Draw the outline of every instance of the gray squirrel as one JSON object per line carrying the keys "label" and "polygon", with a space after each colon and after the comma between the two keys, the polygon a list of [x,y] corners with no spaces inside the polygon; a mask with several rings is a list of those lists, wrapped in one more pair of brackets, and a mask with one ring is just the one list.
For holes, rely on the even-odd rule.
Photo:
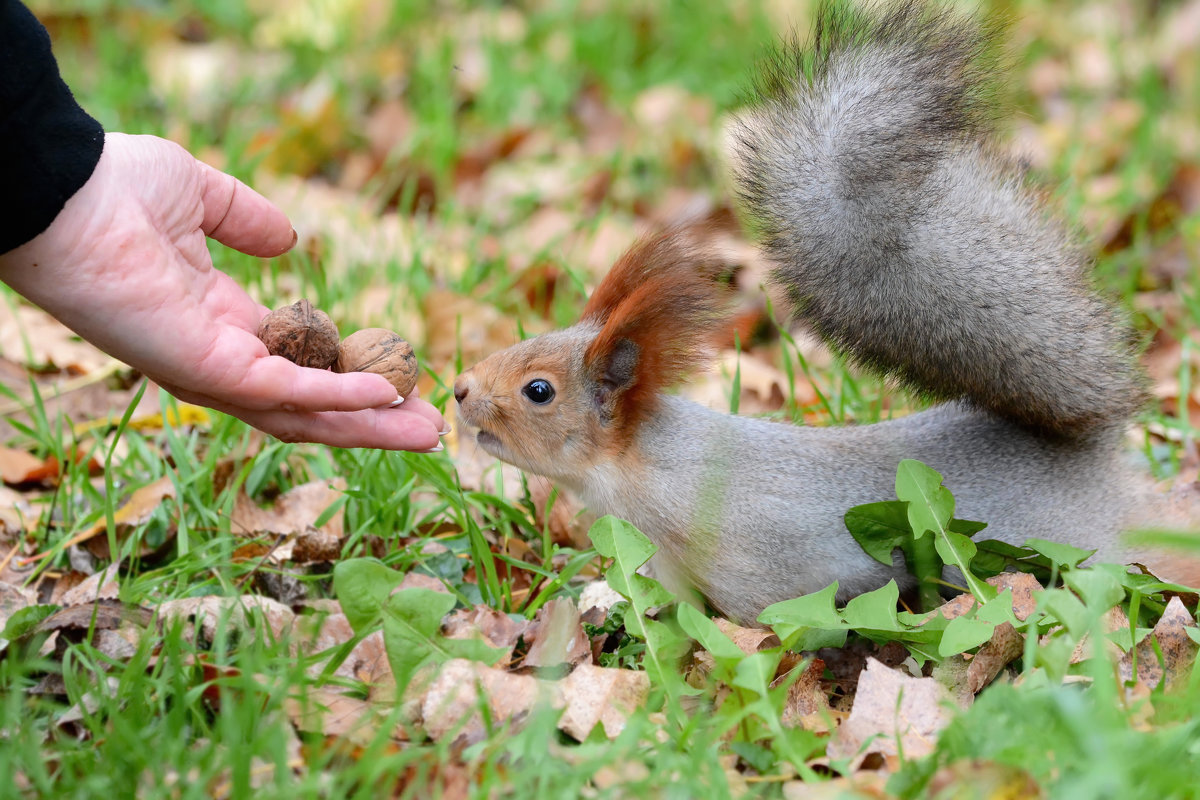
{"label": "gray squirrel", "polygon": [[988,27],[940,6],[914,1],[869,8],[824,7],[809,46],[785,45],[761,73],[753,101],[733,125],[733,170],[738,192],[800,320],[840,353],[942,404],[902,418],[863,426],[802,427],[715,412],[665,391],[703,363],[713,338],[730,324],[719,264],[693,230],[681,227],[641,241],[622,257],[592,294],[577,325],[518,343],[459,375],[453,387],[461,415],[487,453],[574,491],[593,512],[627,518],[660,548],[651,566],[673,589],[695,589],[730,619],[751,623],[766,605],[839,583],[841,600],[906,575],[867,556],[847,531],[842,517],[854,505],[890,498],[899,461],[916,458],[941,472],[957,500],[956,516],[990,524],[981,536],[1018,544],[1035,536],[1099,550],[1101,557],[1124,559],[1119,533],[1156,522],[1162,502],[1121,446],[1125,428],[1146,394],[1123,316],[1089,285],[1088,259],[994,141],[986,51],[993,39]]}

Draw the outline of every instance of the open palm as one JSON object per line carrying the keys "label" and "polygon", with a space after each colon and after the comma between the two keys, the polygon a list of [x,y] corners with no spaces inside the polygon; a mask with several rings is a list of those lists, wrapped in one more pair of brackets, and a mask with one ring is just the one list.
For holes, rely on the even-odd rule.
{"label": "open palm", "polygon": [[284,440],[321,442],[337,446],[419,450],[435,449],[445,422],[434,407],[413,395],[399,407],[388,407],[398,399],[395,389],[381,376],[363,373],[340,374],[301,367],[268,353],[254,332],[267,309],[255,302],[234,280],[212,266],[206,236],[254,256],[273,257],[289,250],[296,236],[282,211],[236,179],[198,161],[179,146],[157,137],[107,134],[102,157],[89,181],[71,198],[49,229],[28,243],[0,257],[0,278],[99,348],[139,370],[180,399],[222,410]]}

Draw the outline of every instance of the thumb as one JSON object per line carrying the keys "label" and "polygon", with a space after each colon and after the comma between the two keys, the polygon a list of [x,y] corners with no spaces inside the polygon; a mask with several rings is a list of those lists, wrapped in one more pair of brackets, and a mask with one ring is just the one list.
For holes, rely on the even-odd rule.
{"label": "thumb", "polygon": [[274,257],[290,250],[296,241],[296,233],[286,215],[278,207],[237,179],[202,162],[196,161],[205,182],[202,198],[204,209],[202,229],[207,236],[247,254],[263,257]]}

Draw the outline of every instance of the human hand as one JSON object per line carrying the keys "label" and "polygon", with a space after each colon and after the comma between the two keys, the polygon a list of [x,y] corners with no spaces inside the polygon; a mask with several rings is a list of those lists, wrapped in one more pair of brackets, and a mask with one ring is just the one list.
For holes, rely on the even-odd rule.
{"label": "human hand", "polygon": [[157,137],[106,134],[104,151],[91,178],[68,202],[49,228],[30,242],[0,256],[0,279],[102,350],[132,366],[182,400],[223,411],[285,441],[313,441],[336,446],[410,450],[440,449],[439,433],[447,428],[438,410],[414,394],[397,407],[389,407],[399,396],[384,377],[367,373],[340,374],[301,367],[268,352],[255,332],[267,309],[251,299],[235,281],[212,265],[206,235],[250,255],[276,257],[293,247],[296,235],[283,212],[243,183],[193,158],[182,147]]}

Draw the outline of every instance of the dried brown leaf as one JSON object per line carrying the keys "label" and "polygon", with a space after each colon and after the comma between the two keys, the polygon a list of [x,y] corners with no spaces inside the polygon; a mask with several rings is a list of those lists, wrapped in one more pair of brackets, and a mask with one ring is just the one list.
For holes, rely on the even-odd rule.
{"label": "dried brown leaf", "polygon": [[444,582],[439,579],[432,576],[416,572],[408,572],[394,591],[398,591],[410,588],[420,588],[445,593],[451,593]]}
{"label": "dried brown leaf", "polygon": [[92,603],[99,599],[108,600],[117,599],[119,594],[118,564],[112,564],[104,570],[93,575],[89,576],[61,594],[58,602],[65,606],[69,606]]}
{"label": "dried brown leaf", "polygon": [[[1024,620],[1037,609],[1037,604],[1033,594],[1043,588],[1034,576],[1027,573],[1011,573],[1007,572],[988,578],[987,582],[1001,592],[1008,588],[1012,590],[1014,615],[1020,620]],[[971,610],[976,604],[973,595],[965,593],[953,597],[935,611],[948,619],[953,619]]]}
{"label": "dried brown leaf", "polygon": [[[376,740],[376,736],[382,725],[386,724],[391,708],[369,701],[347,695],[327,687],[317,687],[307,691],[302,697],[287,698],[284,704],[285,711],[295,727],[300,731],[340,737],[365,747]],[[390,737],[396,741],[406,741],[409,735],[401,724],[394,722]]]}
{"label": "dried brown leaf", "polygon": [[35,474],[40,475],[45,465],[45,461],[23,450],[0,446],[0,477],[6,485],[19,485],[41,479],[29,477]]}
{"label": "dried brown leaf", "polygon": [[[165,498],[175,498],[176,488],[169,474],[152,483],[135,490],[126,502],[114,512],[115,535],[119,543],[137,527],[147,522]],[[100,537],[107,529],[107,521],[102,518],[89,528],[72,537],[66,546],[71,546],[84,543],[90,552],[98,558],[107,558],[111,556],[107,537]],[[31,560],[46,557],[52,550],[36,555]],[[142,556],[149,552],[149,548],[143,546]]]}
{"label": "dried brown leaf", "polygon": [[605,617],[612,607],[625,599],[610,587],[606,580],[599,578],[590,582],[584,587],[579,600],[579,607],[586,612],[595,609],[602,611]]}
{"label": "dried brown leaf", "polygon": [[[237,496],[230,520],[232,531],[237,534],[273,533],[283,535],[298,534],[308,530],[325,511],[342,496],[345,488],[344,480],[337,479],[333,481],[314,481],[294,487],[278,497],[270,508],[261,508],[243,493]],[[339,538],[343,535],[343,514],[340,508],[320,529]]]}
{"label": "dried brown leaf", "polygon": [[[1133,679],[1134,651],[1137,658],[1137,681],[1148,689],[1153,689],[1164,682],[1167,692],[1185,684],[1191,674],[1199,646],[1187,635],[1187,628],[1196,628],[1196,622],[1178,597],[1171,597],[1166,609],[1151,633],[1138,644],[1133,652],[1125,654],[1118,665],[1122,680],[1128,681]],[[1155,648],[1155,642],[1162,655],[1161,662]]]}
{"label": "dried brown leaf", "polygon": [[22,304],[14,307],[4,303],[0,308],[0,351],[12,358],[29,358],[29,366],[52,365],[76,375],[84,375],[101,369],[112,361],[111,357],[83,340],[75,333],[40,308]]}
{"label": "dried brown leaf", "polygon": [[852,709],[849,716],[838,729],[827,749],[830,758],[851,758],[856,770],[868,753],[879,753],[885,756],[896,756],[902,749],[906,758],[919,758],[932,752],[939,732],[949,721],[951,716],[946,707],[952,701],[945,688],[933,678],[914,678],[887,667],[873,658],[868,658],[867,667],[860,677]]}
{"label": "dried brown leaf", "polygon": [[[19,535],[27,532],[37,525],[40,514],[31,504],[27,496],[6,486],[0,486],[0,570],[8,567],[3,562],[9,550],[15,555],[18,550],[13,549]],[[15,537],[10,541],[9,536]]]}
{"label": "dried brown leaf", "polygon": [[[781,664],[779,677],[772,683],[772,688],[787,680],[792,681],[788,688],[781,719],[786,726],[802,726],[811,730],[825,730],[827,726],[826,719],[832,715],[829,701],[822,682],[825,664],[821,659],[815,658],[807,662],[801,655],[789,653]],[[798,675],[792,675],[793,671],[803,666],[803,671]]]}
{"label": "dried brown leaf", "polygon": [[9,618],[18,611],[37,602],[37,596],[33,591],[27,588],[14,585],[0,581],[0,632],[2,632]]}
{"label": "dried brown leaf", "polygon": [[253,609],[261,614],[274,637],[282,638],[291,630],[295,616],[291,609],[271,599],[255,595],[245,595],[236,597],[218,596],[189,597],[163,602],[155,608],[155,615],[165,624],[177,620],[195,620],[205,638],[210,640],[215,636],[219,619],[227,618],[229,624],[244,632],[253,633],[256,627],[250,624],[248,613]]}
{"label": "dried brown leaf", "polygon": [[980,798],[1022,798],[1028,800],[1036,800],[1044,796],[1040,787],[1028,772],[1018,766],[977,760],[960,760],[939,770],[931,779],[927,790],[929,797],[949,799],[961,797]]}
{"label": "dried brown leaf", "polygon": [[554,598],[539,610],[525,636],[530,645],[524,660],[525,665],[531,667],[550,667],[562,665],[575,665],[591,658],[590,642],[583,630],[579,610],[574,601],[568,598]]}
{"label": "dried brown leaf", "polygon": [[342,537],[338,532],[325,529],[310,528],[298,533],[292,548],[292,561],[298,564],[306,564],[316,562],[332,562],[340,559],[343,543]]}
{"label": "dried brown leaf", "polygon": [[719,630],[734,642],[745,654],[750,655],[765,649],[779,646],[780,642],[777,636],[768,629],[742,627],[723,618],[718,617],[713,620]]}
{"label": "dried brown leaf", "polygon": [[991,639],[981,647],[970,661],[967,671],[967,689],[972,694],[976,694],[993,680],[1007,664],[1022,654],[1025,641],[1024,636],[1016,631],[1010,623],[1002,623],[996,627]]}
{"label": "dried brown leaf", "polygon": [[552,695],[546,684],[531,676],[514,674],[479,663],[460,659],[454,659],[445,663],[421,699],[421,716],[426,732],[436,740],[452,735],[459,741],[477,742],[487,735],[479,708],[479,703],[486,703],[490,718],[498,724],[529,713],[538,702],[549,702]]}
{"label": "dried brown leaf", "polygon": [[455,362],[456,355],[461,353],[462,362],[469,365],[476,363],[489,355],[512,345],[517,341],[517,327],[512,319],[493,306],[446,290],[435,289],[428,293],[423,300],[422,309],[426,324],[426,362],[436,372]]}
{"label": "dried brown leaf", "polygon": [[442,631],[446,637],[459,639],[480,638],[490,647],[509,650],[508,654],[498,662],[501,667],[507,665],[512,649],[531,625],[530,621],[523,619],[519,621],[500,611],[485,605],[477,605],[470,609],[459,609],[447,616],[443,622]]}
{"label": "dried brown leaf", "polygon": [[585,508],[581,500],[568,490],[557,486],[543,476],[527,475],[527,483],[530,499],[533,505],[538,525],[548,530],[551,539],[555,544],[581,550],[591,546],[587,535],[597,516]]}
{"label": "dried brown leaf", "polygon": [[597,725],[601,726],[606,736],[611,739],[621,734],[628,716],[645,704],[649,691],[649,678],[646,672],[599,667],[589,664],[581,664],[561,682],[561,697],[566,706],[557,725],[561,730],[579,741],[583,741]]}
{"label": "dried brown leaf", "polygon": [[102,630],[116,629],[127,622],[142,626],[148,625],[154,615],[150,609],[125,604],[115,600],[100,600],[92,604],[83,604],[65,607],[40,622],[36,627],[37,632],[45,632],[67,630],[75,631]]}
{"label": "dried brown leaf", "polygon": [[879,771],[862,771],[846,777],[836,777],[829,781],[815,782],[789,781],[782,786],[784,800],[886,800],[892,797],[886,790],[887,774]]}
{"label": "dried brown leaf", "polygon": [[98,630],[92,644],[99,651],[113,660],[123,661],[128,659],[137,653],[145,629],[144,625],[126,623],[118,625],[115,629],[106,629]]}

